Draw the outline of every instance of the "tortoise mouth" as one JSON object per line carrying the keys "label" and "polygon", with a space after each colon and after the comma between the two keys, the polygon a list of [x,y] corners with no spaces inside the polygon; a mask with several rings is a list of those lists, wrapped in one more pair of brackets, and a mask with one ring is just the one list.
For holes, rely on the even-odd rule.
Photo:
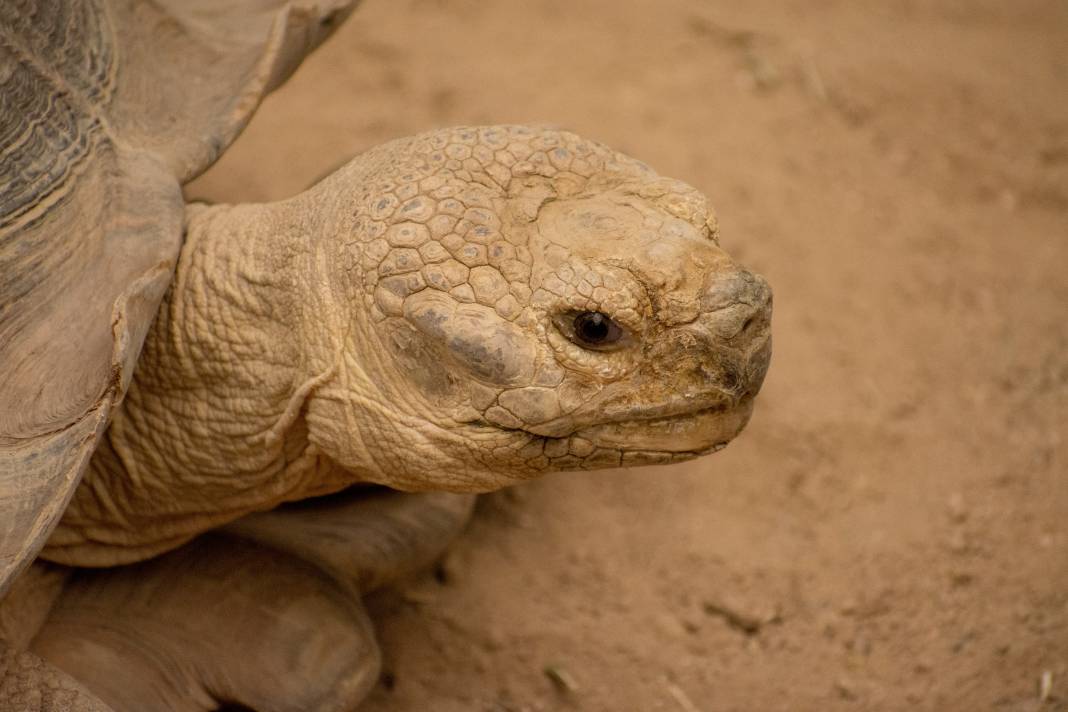
{"label": "tortoise mouth", "polygon": [[752,413],[753,397],[746,396],[734,404],[723,403],[685,413],[607,422],[581,428],[574,434],[592,442],[595,446],[627,452],[640,452],[701,455],[721,449],[744,428]]}

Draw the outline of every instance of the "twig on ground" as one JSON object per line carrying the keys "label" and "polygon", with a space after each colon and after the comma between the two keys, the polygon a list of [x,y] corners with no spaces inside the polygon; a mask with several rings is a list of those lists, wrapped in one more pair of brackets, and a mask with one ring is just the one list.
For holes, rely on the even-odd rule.
{"label": "twig on ground", "polygon": [[1048,670],[1044,670],[1041,674],[1039,680],[1039,686],[1038,697],[1040,703],[1044,703],[1050,699],[1052,692],[1052,684],[1053,680],[1052,671]]}
{"label": "twig on ground", "polygon": [[558,690],[567,693],[574,693],[578,691],[578,686],[575,680],[566,669],[559,665],[550,664],[543,669],[544,674],[551,680]]}
{"label": "twig on ground", "polygon": [[684,690],[675,684],[665,678],[664,683],[667,691],[678,704],[680,708],[686,712],[700,712],[699,708],[694,704]]}
{"label": "twig on ground", "polygon": [[750,636],[758,634],[764,625],[780,621],[781,617],[777,610],[773,611],[760,613],[742,610],[738,607],[726,601],[718,600],[706,600],[703,604],[703,608],[706,614],[721,617],[732,627]]}

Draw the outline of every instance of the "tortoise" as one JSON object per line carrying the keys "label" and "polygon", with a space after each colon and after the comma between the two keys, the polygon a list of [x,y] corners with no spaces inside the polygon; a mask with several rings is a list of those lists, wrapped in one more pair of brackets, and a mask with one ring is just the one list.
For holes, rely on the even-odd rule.
{"label": "tortoise", "polygon": [[236,136],[258,104],[351,9],[350,3],[255,0],[227,4],[122,0],[29,0],[0,7],[0,153],[0,598],[0,706],[35,709],[212,709],[226,701],[261,709],[351,709],[377,679],[378,654],[360,595],[432,562],[469,517],[474,496],[550,472],[678,462],[721,449],[746,425],[770,359],[771,289],[720,249],[715,217],[703,194],[601,144],[557,129],[509,125],[441,129],[372,148],[293,198],[264,205],[185,205],[179,186],[209,166]]}

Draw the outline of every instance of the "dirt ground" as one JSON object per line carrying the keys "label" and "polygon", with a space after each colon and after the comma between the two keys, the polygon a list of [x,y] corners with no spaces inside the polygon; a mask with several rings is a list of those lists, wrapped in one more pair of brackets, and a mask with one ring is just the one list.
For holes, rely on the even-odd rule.
{"label": "dirt ground", "polygon": [[479,2],[475,0],[370,0],[264,107],[235,146],[188,194],[218,200],[275,199],[294,193],[350,156],[391,138],[445,125],[515,122],[551,123],[604,141],[704,190],[718,208],[725,247],[770,280],[776,293],[772,368],[748,430],[724,452],[690,464],[660,469],[559,474],[482,500],[476,519],[439,573],[372,599],[388,673],[363,710],[519,711],[942,710],[1068,710],[1068,5],[1056,0],[805,0],[616,0]]}

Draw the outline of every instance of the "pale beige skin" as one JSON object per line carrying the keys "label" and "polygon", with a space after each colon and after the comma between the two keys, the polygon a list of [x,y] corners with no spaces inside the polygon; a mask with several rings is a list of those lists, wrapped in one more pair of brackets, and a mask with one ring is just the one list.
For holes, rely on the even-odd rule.
{"label": "pale beige skin", "polygon": [[[94,566],[130,562],[171,549],[198,533],[257,510],[364,482],[405,490],[487,491],[549,471],[674,462],[719,449],[742,429],[766,369],[770,351],[770,292],[764,281],[736,265],[717,244],[714,218],[701,194],[599,144],[563,132],[506,126],[444,130],[379,146],[294,199],[267,205],[192,207],[176,279],[149,335],[127,398],[43,555],[59,563]],[[575,313],[600,311],[626,332],[611,351],[586,348],[572,333]]]}

